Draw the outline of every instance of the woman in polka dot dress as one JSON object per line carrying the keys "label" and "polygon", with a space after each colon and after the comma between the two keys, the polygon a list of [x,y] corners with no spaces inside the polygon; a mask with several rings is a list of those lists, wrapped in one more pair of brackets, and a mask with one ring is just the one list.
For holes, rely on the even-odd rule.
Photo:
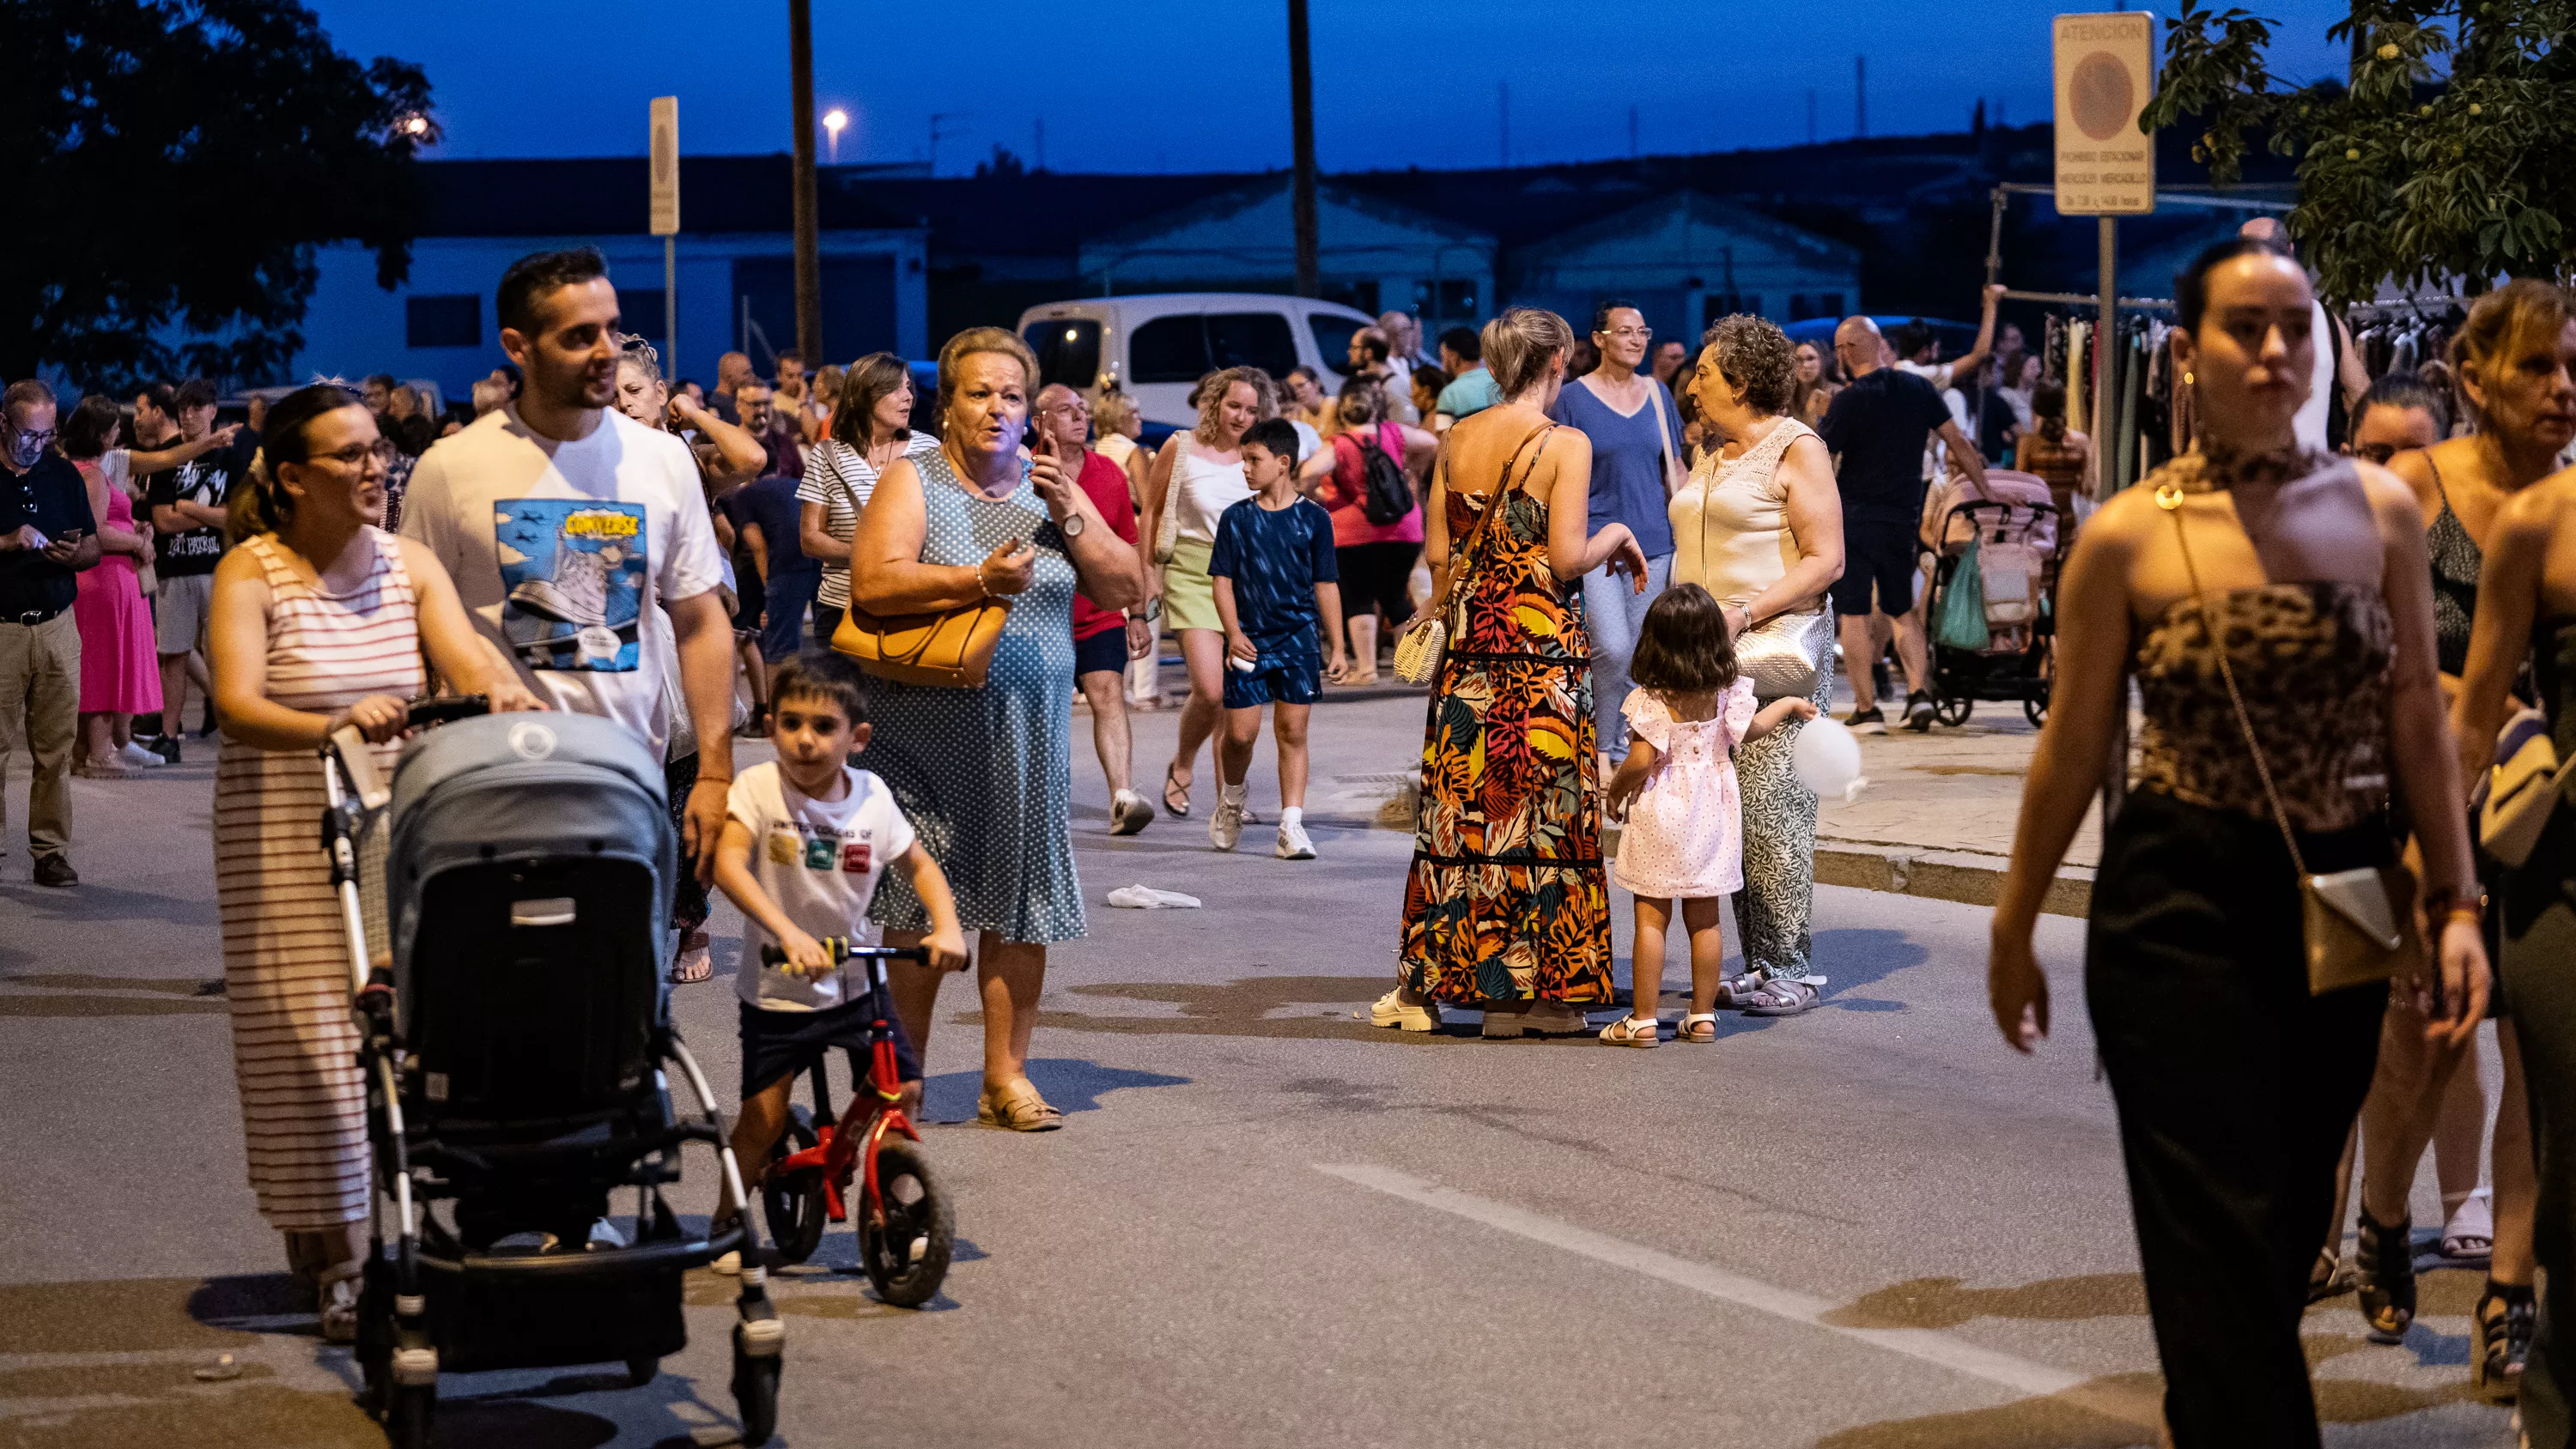
{"label": "woman in polka dot dress", "polygon": [[1695,583],[1670,588],[1647,611],[1630,671],[1635,687],[1622,709],[1630,725],[1630,752],[1607,786],[1609,814],[1624,822],[1614,878],[1636,896],[1631,1013],[1601,1030],[1601,1040],[1615,1046],[1652,1047],[1658,1044],[1658,1007],[1666,937],[1677,900],[1689,938],[1692,995],[1677,1040],[1703,1043],[1715,1040],[1714,1005],[1725,961],[1719,899],[1743,888],[1741,799],[1734,758],[1738,746],[1765,737],[1790,718],[1813,718],[1818,707],[1805,698],[1785,698],[1757,710],[1753,682],[1739,673],[1729,625],[1717,599]]}

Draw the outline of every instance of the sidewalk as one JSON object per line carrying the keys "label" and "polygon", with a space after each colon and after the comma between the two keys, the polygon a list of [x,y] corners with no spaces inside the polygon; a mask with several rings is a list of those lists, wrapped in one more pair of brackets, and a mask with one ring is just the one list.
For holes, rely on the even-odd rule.
{"label": "sidewalk", "polygon": [[[1993,905],[2010,855],[2025,771],[2038,735],[2016,704],[1980,704],[1965,726],[1916,735],[1900,729],[1861,739],[1866,784],[1855,801],[1826,800],[1820,811],[1816,878],[1822,883],[1977,905]],[[1370,689],[1329,688],[1314,725],[1315,756],[1308,814],[1321,821],[1411,831],[1425,691],[1383,682]],[[2098,806],[2089,812],[2042,907],[2052,914],[2084,916],[2100,845]],[[1138,788],[1151,795],[1161,762],[1137,760]],[[1088,747],[1087,714],[1077,708],[1076,748]],[[1168,708],[1176,708],[1186,691],[1167,687]],[[1615,850],[1616,827],[1605,831],[1604,851]]]}

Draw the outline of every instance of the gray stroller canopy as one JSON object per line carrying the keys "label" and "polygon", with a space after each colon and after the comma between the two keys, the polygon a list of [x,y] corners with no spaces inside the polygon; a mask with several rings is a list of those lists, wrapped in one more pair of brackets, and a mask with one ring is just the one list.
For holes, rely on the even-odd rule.
{"label": "gray stroller canopy", "polygon": [[407,747],[394,776],[385,882],[398,969],[408,969],[426,884],[448,868],[481,862],[600,857],[641,863],[652,875],[653,893],[636,908],[652,912],[656,959],[669,959],[669,899],[677,847],[667,808],[663,768],[644,742],[617,722],[567,712],[499,714],[457,721],[430,731]]}

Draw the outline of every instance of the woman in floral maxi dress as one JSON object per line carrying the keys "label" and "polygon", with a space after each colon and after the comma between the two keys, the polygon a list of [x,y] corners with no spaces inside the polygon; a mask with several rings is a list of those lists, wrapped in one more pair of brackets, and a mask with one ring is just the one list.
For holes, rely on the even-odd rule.
{"label": "woman in floral maxi dress", "polygon": [[1589,653],[1579,580],[1606,562],[1641,581],[1645,562],[1626,526],[1614,523],[1587,537],[1590,447],[1579,431],[1554,426],[1545,414],[1562,382],[1572,329],[1552,312],[1513,308],[1483,332],[1485,359],[1507,401],[1457,425],[1433,487],[1426,550],[1435,570],[1435,602],[1463,569],[1463,584],[1429,707],[1414,859],[1407,879],[1398,988],[1375,1003],[1370,1018],[1376,1025],[1426,1032],[1439,1026],[1438,1003],[1483,1009],[1488,1037],[1584,1031],[1583,1008],[1610,1002],[1612,950],[1599,824]]}

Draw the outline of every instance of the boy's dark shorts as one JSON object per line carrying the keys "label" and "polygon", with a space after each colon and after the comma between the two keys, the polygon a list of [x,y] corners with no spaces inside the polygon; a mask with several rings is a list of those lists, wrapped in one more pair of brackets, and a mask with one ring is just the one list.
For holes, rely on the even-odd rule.
{"label": "boy's dark shorts", "polygon": [[1256,662],[1256,672],[1246,673],[1234,666],[1230,655],[1224,668],[1223,704],[1226,709],[1254,709],[1270,703],[1309,705],[1320,700],[1322,692],[1322,667],[1319,655],[1291,653],[1282,655],[1262,655]]}
{"label": "boy's dark shorts", "polygon": [[[738,1000],[742,1069],[741,1096],[746,1100],[787,1077],[804,1071],[835,1046],[847,1053],[854,1081],[864,1077],[871,1067],[870,1029],[875,1015],[869,995],[821,1012],[767,1010]],[[887,1012],[897,1059],[899,1082],[921,1081],[923,1068],[897,1014]]]}

